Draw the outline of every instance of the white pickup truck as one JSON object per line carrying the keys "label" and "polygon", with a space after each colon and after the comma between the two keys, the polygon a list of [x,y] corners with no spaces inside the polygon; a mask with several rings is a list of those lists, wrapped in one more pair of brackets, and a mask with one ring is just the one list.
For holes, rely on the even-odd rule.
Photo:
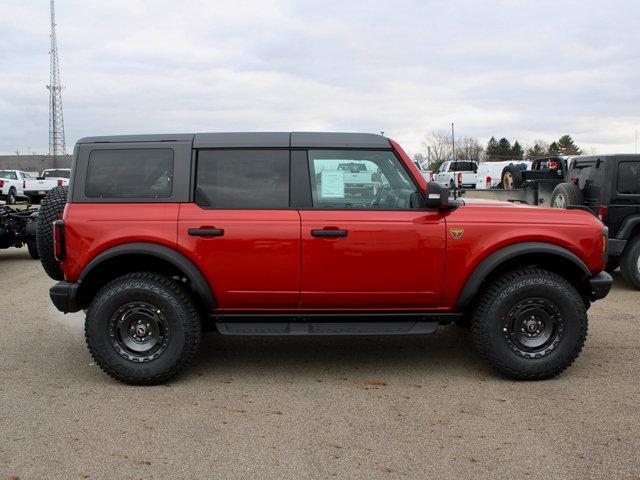
{"label": "white pickup truck", "polygon": [[8,205],[15,204],[18,197],[25,197],[24,190],[25,180],[34,178],[29,173],[18,170],[0,170],[0,199],[4,200]]}
{"label": "white pickup truck", "polygon": [[59,186],[68,186],[71,170],[64,168],[59,168],[55,169],[45,169],[40,176],[34,179],[26,180],[24,184],[24,195],[28,197],[31,204],[39,203],[44,196],[52,189]]}
{"label": "white pickup truck", "polygon": [[436,173],[434,180],[443,186],[453,189],[466,187],[469,188],[475,188],[477,179],[477,173],[478,165],[476,161],[468,160],[457,160],[455,161],[447,161],[442,164]]}

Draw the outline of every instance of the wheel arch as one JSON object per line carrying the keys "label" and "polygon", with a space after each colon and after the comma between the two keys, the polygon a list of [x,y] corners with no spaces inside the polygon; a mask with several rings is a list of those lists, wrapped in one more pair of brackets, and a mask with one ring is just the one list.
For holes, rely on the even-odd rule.
{"label": "wheel arch", "polygon": [[86,306],[101,287],[110,281],[120,276],[137,271],[148,271],[174,277],[185,279],[199,307],[208,312],[217,306],[214,294],[205,277],[193,262],[182,254],[171,248],[158,244],[141,242],[115,246],[100,253],[84,268],[78,279],[78,298],[81,305]]}
{"label": "wheel arch", "polygon": [[552,244],[540,242],[525,242],[510,245],[502,248],[492,253],[479,263],[468,278],[458,297],[456,306],[463,308],[469,306],[483,286],[501,273],[519,267],[537,266],[553,272],[563,277],[576,287],[583,296],[588,296],[588,279],[592,275],[585,263],[573,253],[562,247]]}

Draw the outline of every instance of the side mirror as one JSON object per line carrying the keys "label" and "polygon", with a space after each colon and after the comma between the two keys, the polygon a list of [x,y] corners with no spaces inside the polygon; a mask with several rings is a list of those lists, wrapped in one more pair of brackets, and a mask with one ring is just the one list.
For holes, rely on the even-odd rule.
{"label": "side mirror", "polygon": [[449,189],[443,186],[436,182],[431,181],[427,183],[425,193],[425,206],[431,208],[445,209],[449,207]]}

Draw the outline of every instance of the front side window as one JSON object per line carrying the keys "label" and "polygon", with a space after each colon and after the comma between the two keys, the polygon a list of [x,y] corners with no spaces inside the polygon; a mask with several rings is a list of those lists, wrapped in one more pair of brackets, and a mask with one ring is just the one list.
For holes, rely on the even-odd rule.
{"label": "front side window", "polygon": [[285,150],[213,150],[198,152],[195,199],[198,205],[209,208],[230,209],[284,209],[289,207],[289,152]]}
{"label": "front side window", "polygon": [[172,193],[174,157],[172,149],[109,149],[92,151],[89,157],[87,171],[85,192],[86,196],[92,198],[169,198]]}
{"label": "front side window", "polygon": [[625,161],[619,163],[618,178],[618,193],[623,194],[640,194],[640,161]]}
{"label": "front side window", "polygon": [[418,203],[418,189],[395,155],[391,151],[325,150],[309,150],[308,155],[312,189],[313,208],[348,209],[410,209]]}

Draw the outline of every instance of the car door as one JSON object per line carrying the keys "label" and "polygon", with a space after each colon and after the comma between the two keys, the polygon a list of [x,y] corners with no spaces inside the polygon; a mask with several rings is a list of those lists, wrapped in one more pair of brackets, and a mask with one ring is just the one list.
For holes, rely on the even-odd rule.
{"label": "car door", "polygon": [[[348,309],[373,310],[424,309],[438,305],[442,290],[445,253],[445,220],[442,212],[420,208],[421,195],[416,184],[393,151],[349,150],[309,150],[307,161],[311,186],[311,208],[301,208],[302,258],[301,307],[308,310],[322,309],[327,310]],[[370,177],[371,188],[350,192],[337,166],[344,161],[354,161],[365,164]]]}
{"label": "car door", "polygon": [[197,151],[194,202],[181,204],[178,225],[178,240],[180,251],[192,258],[204,274],[213,290],[220,311],[247,310],[289,310],[299,308],[300,268],[300,219],[297,210],[289,207],[289,151],[284,149],[271,150],[249,149],[215,149]]}

